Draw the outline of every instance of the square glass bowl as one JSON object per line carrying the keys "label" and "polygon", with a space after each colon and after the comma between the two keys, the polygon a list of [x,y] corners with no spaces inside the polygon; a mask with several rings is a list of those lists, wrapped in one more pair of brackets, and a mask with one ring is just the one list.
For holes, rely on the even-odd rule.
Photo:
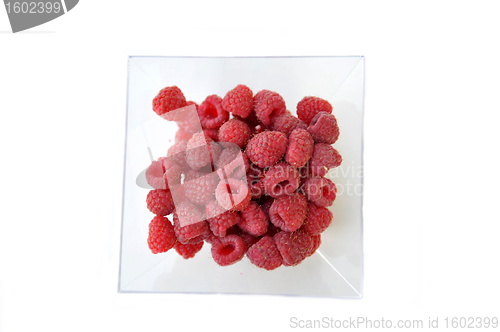
{"label": "square glass bowl", "polygon": [[[222,293],[288,295],[322,297],[357,298],[362,297],[363,255],[362,249],[363,141],[364,58],[360,56],[318,57],[144,57],[129,57],[128,70],[127,127],[124,177],[119,292],[198,293]],[[296,105],[304,96],[316,96],[326,99],[331,103],[340,128],[340,136],[334,146],[343,156],[343,164],[326,175],[338,186],[337,198],[330,208],[334,216],[332,224],[322,235],[322,243],[317,252],[295,267],[281,267],[273,271],[266,271],[251,264],[247,258],[231,266],[221,267],[212,260],[209,244],[205,243],[201,251],[193,259],[185,260],[172,249],[166,253],[153,255],[147,246],[148,224],[154,216],[146,207],[146,197],[149,190],[144,174],[151,161],[163,156],[174,142],[177,125],[161,118],[152,109],[152,100],[163,87],[176,85],[182,90],[187,99],[200,103],[209,95],[216,94],[222,97],[238,84],[247,85],[255,94],[264,88],[279,93],[284,99],[289,110],[296,115]]]}

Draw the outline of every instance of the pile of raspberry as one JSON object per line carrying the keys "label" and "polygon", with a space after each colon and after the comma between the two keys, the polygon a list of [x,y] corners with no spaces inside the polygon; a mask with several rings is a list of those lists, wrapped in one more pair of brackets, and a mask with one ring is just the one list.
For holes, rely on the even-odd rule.
{"label": "pile of raspberry", "polygon": [[305,97],[297,105],[297,118],[288,111],[284,99],[276,92],[263,90],[255,94],[246,85],[238,85],[224,96],[210,95],[200,104],[188,100],[177,86],[164,87],[153,100],[153,110],[163,119],[176,122],[178,126],[174,143],[168,150],[166,155],[152,162],[146,173],[147,182],[154,188],[147,194],[147,207],[155,216],[149,224],[148,246],[154,254],[166,252],[173,248],[185,259],[193,258],[202,248],[205,242],[211,245],[211,254],[217,265],[226,266],[238,262],[246,255],[250,262],[259,268],[273,270],[281,266],[296,266],[316,251],[321,243],[321,234],[332,224],[333,214],[328,208],[335,201],[337,190],[335,184],[325,176],[329,170],[341,165],[342,157],[332,145],[339,138],[339,128],[330,103],[318,97]]}

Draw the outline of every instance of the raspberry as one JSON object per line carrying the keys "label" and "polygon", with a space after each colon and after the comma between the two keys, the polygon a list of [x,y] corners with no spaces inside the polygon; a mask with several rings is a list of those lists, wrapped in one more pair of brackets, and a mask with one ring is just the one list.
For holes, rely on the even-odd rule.
{"label": "raspberry", "polygon": [[218,141],[218,129],[203,129],[203,132],[205,136],[213,140],[214,141]]}
{"label": "raspberry", "polygon": [[325,143],[332,144],[336,142],[339,136],[339,128],[336,119],[334,115],[323,112],[319,112],[312,120],[307,130],[309,132],[316,143]]}
{"label": "raspberry", "polygon": [[166,87],[161,90],[153,100],[153,111],[159,115],[165,115],[169,112],[176,109],[186,106],[186,100],[181,90],[175,86],[170,87]]}
{"label": "raspberry", "polygon": [[175,208],[174,202],[170,190],[158,189],[149,191],[147,198],[147,208],[153,213],[160,216],[163,216],[171,214]]}
{"label": "raspberry", "polygon": [[244,179],[244,178],[249,167],[249,162],[246,154],[241,151],[236,145],[231,144],[230,143],[231,147],[225,148],[222,152],[216,164],[217,173],[222,181],[226,178]]}
{"label": "raspberry", "polygon": [[236,235],[227,235],[227,236],[220,238],[213,243],[211,250],[212,256],[215,262],[221,266],[226,266],[231,265],[241,260],[244,256],[246,249],[245,243],[242,238]]}
{"label": "raspberry", "polygon": [[146,171],[145,174],[147,182],[150,186],[156,189],[167,189],[167,183],[164,179],[163,176],[165,172],[165,169],[163,165],[163,161],[159,160],[157,161],[153,161]]}
{"label": "raspberry", "polygon": [[238,85],[233,89],[228,92],[225,96],[222,101],[222,108],[227,112],[240,116],[244,118],[248,117],[252,110],[254,101],[253,93],[247,86],[243,85]]}
{"label": "raspberry", "polygon": [[333,148],[330,144],[320,143],[314,144],[313,153],[309,163],[310,167],[310,173],[313,175],[325,176],[329,169],[337,167],[342,164],[342,157],[337,150]]}
{"label": "raspberry", "polygon": [[207,165],[213,164],[219,158],[221,151],[219,145],[214,142],[209,138],[204,136],[204,135],[201,131],[200,133],[194,134],[192,138],[187,142],[186,160],[188,164],[193,170],[197,170]]}
{"label": "raspberry", "polygon": [[200,122],[203,128],[214,129],[218,128],[225,122],[229,119],[229,113],[222,109],[222,98],[216,95],[211,95],[206,98],[200,105],[198,109],[198,114]]}
{"label": "raspberry", "polygon": [[147,240],[148,245],[153,254],[161,253],[165,252],[169,250],[174,246],[177,241],[174,230],[174,228],[168,218],[161,216],[155,216],[151,221],[149,225],[149,232]]}
{"label": "raspberry", "polygon": [[300,180],[298,171],[294,166],[289,165],[285,162],[281,162],[271,167],[266,173],[263,181],[265,192],[273,198],[277,198],[284,195],[292,195],[299,186],[300,184]]}
{"label": "raspberry", "polygon": [[255,164],[261,168],[272,166],[278,162],[282,158],[286,151],[288,142],[286,135],[280,132],[272,131],[265,131],[254,136],[248,143],[246,149],[247,157]]}
{"label": "raspberry", "polygon": [[206,207],[206,214],[210,229],[215,236],[222,237],[226,236],[226,230],[240,222],[240,217],[238,213],[231,211],[227,211],[218,205],[216,201],[211,201]]}
{"label": "raspberry", "polygon": [[337,188],[333,182],[326,178],[318,176],[314,176],[306,180],[304,184],[303,189],[305,195],[310,202],[314,203],[319,206],[327,207],[332,205],[336,197]]}
{"label": "raspberry", "polygon": [[332,221],[333,217],[332,212],[328,209],[324,207],[318,206],[313,203],[309,203],[308,206],[309,211],[308,215],[301,228],[303,232],[309,235],[319,235],[329,227]]}
{"label": "raspberry", "polygon": [[186,157],[187,141],[181,141],[175,143],[168,149],[167,153],[167,157],[169,161],[183,168],[187,167]]}
{"label": "raspberry", "polygon": [[197,252],[198,252],[202,249],[204,242],[200,242],[195,244],[183,244],[179,242],[175,242],[174,248],[178,254],[182,256],[185,259],[193,258]]}
{"label": "raspberry", "polygon": [[252,199],[259,199],[263,195],[265,191],[264,182],[264,172],[254,164],[251,164],[247,176],[247,182],[249,189],[251,193]]}
{"label": "raspberry", "polygon": [[284,266],[296,266],[306,258],[311,253],[313,246],[313,242],[312,238],[308,235],[304,233],[300,232],[279,232],[273,238],[278,249],[282,257]]}
{"label": "raspberry", "polygon": [[213,173],[200,173],[192,170],[187,173],[183,186],[184,188],[184,196],[192,203],[198,205],[204,205],[215,199],[214,193],[219,181],[217,174]]}
{"label": "raspberry", "polygon": [[303,129],[307,129],[307,125],[301,120],[294,116],[290,114],[284,114],[275,118],[272,126],[272,130],[282,132],[288,137],[294,129],[299,128]]}
{"label": "raspberry", "polygon": [[221,142],[227,142],[237,144],[240,148],[244,148],[250,138],[251,131],[249,126],[244,122],[237,119],[231,119],[220,127],[218,135],[218,140]]}
{"label": "raspberry", "polygon": [[286,107],[284,99],[277,93],[267,90],[262,90],[255,95],[254,101],[255,109],[255,113],[257,117],[263,124],[268,126],[271,125],[273,117],[281,115],[286,112]]}
{"label": "raspberry", "polygon": [[251,201],[248,206],[244,209],[240,211],[240,215],[241,219],[238,224],[238,227],[245,232],[249,234],[254,236],[258,236],[262,235],[267,232],[268,224],[268,217],[262,210],[258,204],[252,201]]}
{"label": "raspberry", "polygon": [[309,257],[310,256],[314,254],[321,244],[321,235],[319,234],[317,235],[313,235],[311,236],[312,242],[312,247],[310,251],[307,256]]}
{"label": "raspberry", "polygon": [[315,97],[305,97],[297,104],[297,114],[299,119],[303,121],[308,125],[309,125],[311,121],[317,113],[321,112],[325,112],[331,114],[333,109],[331,105],[328,101],[321,98]]}
{"label": "raspberry", "polygon": [[217,201],[219,205],[223,208],[227,210],[239,211],[245,208],[249,203],[251,199],[251,195],[246,183],[242,181],[228,177],[227,181],[221,180],[218,185],[215,192]]}
{"label": "raspberry", "polygon": [[272,223],[284,231],[292,232],[299,229],[302,225],[308,214],[308,206],[306,198],[302,194],[296,193],[289,196],[282,196],[274,201],[269,211],[269,218]]}
{"label": "raspberry", "polygon": [[256,243],[249,248],[247,252],[247,256],[252,264],[256,265],[257,267],[262,268],[266,270],[274,270],[282,265],[282,258],[280,253],[273,239],[269,236],[265,236]]}
{"label": "raspberry", "polygon": [[[204,219],[203,214],[193,205],[187,202],[181,202],[176,206],[176,210],[173,216],[175,234],[179,242],[184,243],[196,243],[203,240],[204,236],[208,235],[210,231],[207,223]],[[190,240],[194,240],[196,237],[198,241],[188,241]]]}
{"label": "raspberry", "polygon": [[298,168],[303,167],[311,157],[313,153],[314,142],[310,134],[306,130],[298,128],[293,131],[290,135],[288,148],[285,157],[285,159],[289,164]]}

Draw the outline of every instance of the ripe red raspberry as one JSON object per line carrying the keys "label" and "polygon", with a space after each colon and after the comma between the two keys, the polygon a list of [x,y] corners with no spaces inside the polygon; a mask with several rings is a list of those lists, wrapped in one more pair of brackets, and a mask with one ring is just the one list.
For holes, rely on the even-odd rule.
{"label": "ripe red raspberry", "polygon": [[161,253],[165,252],[169,250],[174,246],[177,241],[174,230],[174,228],[168,218],[161,216],[155,216],[152,220],[149,225],[149,232],[147,242],[149,247],[153,254]]}
{"label": "ripe red raspberry", "polygon": [[319,234],[317,235],[313,235],[311,236],[312,242],[312,247],[310,251],[307,256],[309,257],[309,256],[313,255],[320,246],[321,244],[321,235]]}
{"label": "ripe red raspberry", "polygon": [[298,128],[293,131],[290,135],[288,148],[285,157],[285,159],[289,164],[298,168],[303,167],[311,157],[313,153],[314,142],[310,134],[306,130]]}
{"label": "ripe red raspberry", "polygon": [[332,144],[336,142],[339,136],[339,128],[335,116],[324,112],[320,112],[313,118],[307,130],[309,132],[316,143],[325,143]]}
{"label": "ripe red raspberry", "polygon": [[244,122],[237,119],[231,119],[220,127],[218,135],[218,140],[221,142],[227,142],[237,144],[240,148],[244,148],[250,138],[251,131],[249,126]]}
{"label": "ripe red raspberry", "polygon": [[197,252],[199,252],[202,248],[204,243],[203,241],[195,244],[183,244],[179,242],[175,242],[174,248],[178,254],[182,256],[185,259],[193,258]]}
{"label": "ripe red raspberry", "polygon": [[329,227],[332,222],[333,216],[332,212],[328,209],[324,207],[318,206],[313,203],[309,203],[308,206],[309,211],[308,215],[301,228],[303,232],[309,235],[319,235]]}
{"label": "ripe red raspberry", "polygon": [[305,97],[297,104],[297,112],[298,118],[305,122],[308,126],[311,121],[317,113],[321,112],[325,112],[331,114],[333,109],[331,105],[328,101],[321,98],[315,97]]}
{"label": "ripe red raspberry", "polygon": [[167,182],[164,180],[163,176],[165,172],[165,168],[162,160],[157,160],[159,161],[153,161],[146,171],[145,175],[146,177],[147,183],[152,187],[156,189],[167,189]]}
{"label": "ripe red raspberry", "polygon": [[290,165],[285,162],[281,162],[269,168],[265,175],[263,182],[266,194],[267,194],[274,198],[277,198],[284,195],[292,195],[300,185],[300,180],[298,170],[294,167]]}
{"label": "ripe red raspberry", "polygon": [[267,90],[262,90],[255,95],[254,101],[255,109],[255,113],[257,117],[264,125],[268,126],[272,124],[272,118],[276,116],[280,116],[286,112],[286,107],[284,99],[278,93]]}
{"label": "ripe red raspberry", "polygon": [[335,149],[329,144],[322,143],[318,143],[314,145],[313,153],[309,163],[310,170],[310,174],[313,175],[325,176],[330,169],[337,167],[342,164],[342,157],[339,152]]}
{"label": "ripe red raspberry", "polygon": [[207,165],[212,164],[217,161],[220,155],[221,151],[220,146],[209,138],[204,136],[202,132],[193,135],[193,137],[187,142],[186,160],[188,164],[193,170],[197,170]]}
{"label": "ripe red raspberry", "polygon": [[304,233],[300,232],[279,232],[274,236],[274,240],[277,247],[282,257],[284,266],[296,266],[306,258],[311,253],[313,246],[313,242],[312,238],[308,235]]}
{"label": "ripe red raspberry", "polygon": [[238,227],[245,232],[254,236],[258,236],[262,235],[267,232],[268,224],[269,224],[268,217],[262,210],[258,204],[253,201],[251,201],[248,206],[244,209],[240,211],[240,215],[241,219],[238,224]]}
{"label": "ripe red raspberry", "polygon": [[211,251],[214,261],[221,266],[226,266],[231,265],[241,260],[244,256],[246,250],[246,246],[243,240],[239,236],[235,235],[227,235],[227,236],[217,239],[212,245]]}
{"label": "ripe red raspberry", "polygon": [[168,119],[167,113],[173,110],[186,106],[186,100],[181,90],[175,86],[170,87],[166,87],[161,90],[153,100],[153,110],[159,115],[163,115],[167,117],[167,120],[174,120],[172,119]]}
{"label": "ripe red raspberry", "polygon": [[241,151],[238,146],[231,144],[227,144],[231,146],[226,148],[222,152],[216,164],[217,173],[222,181],[227,178],[234,178],[240,180],[244,178],[249,167],[249,162],[246,154]]}
{"label": "ripe red raspberry", "polygon": [[254,101],[253,93],[247,86],[243,85],[238,85],[233,89],[228,92],[225,96],[222,101],[222,106],[225,111],[244,118],[248,117],[252,110]]}
{"label": "ripe red raspberry", "polygon": [[319,206],[327,207],[332,205],[336,197],[337,190],[335,185],[333,182],[326,178],[318,176],[314,176],[306,180],[304,184],[303,189],[305,195],[310,202],[314,203]]}
{"label": "ripe red raspberry", "polygon": [[198,109],[198,114],[200,122],[203,128],[214,129],[218,128],[225,122],[229,119],[229,113],[222,109],[222,98],[216,95],[211,95],[206,98],[200,105]]}
{"label": "ripe red raspberry", "polygon": [[184,197],[192,203],[198,205],[204,205],[214,200],[215,198],[215,190],[219,182],[218,177],[216,173],[201,173],[191,170],[186,175],[186,177],[183,185],[184,189]]}
{"label": "ripe red raspberry", "polygon": [[259,168],[254,164],[251,164],[248,171],[247,176],[247,182],[249,189],[251,193],[252,199],[256,200],[260,198],[264,194],[265,190],[264,183],[264,171]]}
{"label": "ripe red raspberry", "polygon": [[247,256],[252,264],[256,265],[257,267],[262,268],[266,270],[274,270],[282,265],[282,258],[280,253],[272,237],[265,236],[256,243],[249,248],[247,252]]}
{"label": "ripe red raspberry", "polygon": [[282,196],[274,201],[269,211],[269,218],[272,223],[284,231],[292,232],[299,229],[302,225],[308,214],[308,206],[306,198],[302,194],[296,193],[289,196]]}
{"label": "ripe red raspberry", "polygon": [[214,141],[218,141],[218,129],[203,129],[203,132],[205,136],[213,140]]}
{"label": "ripe red raspberry", "polygon": [[272,126],[272,130],[277,131],[283,132],[288,138],[292,131],[298,128],[307,129],[307,125],[301,120],[294,116],[290,114],[284,114],[275,118]]}
{"label": "ripe red raspberry", "polygon": [[184,168],[187,166],[186,158],[187,142],[188,141],[182,141],[174,143],[168,150],[167,153],[167,159],[171,162],[178,165],[179,167]]}
{"label": "ripe red raspberry", "polygon": [[147,198],[147,208],[153,213],[160,216],[163,216],[171,214],[175,208],[174,202],[170,190],[157,189],[149,191]]}
{"label": "ripe red raspberry", "polygon": [[226,210],[240,211],[246,207],[249,203],[251,199],[251,195],[245,180],[244,182],[233,178],[229,178],[226,180],[221,180],[218,185],[215,192],[217,202],[220,206]]}
{"label": "ripe red raspberry", "polygon": [[240,222],[240,217],[238,213],[232,211],[228,211],[219,206],[216,201],[211,201],[206,207],[206,214],[207,220],[209,224],[210,229],[215,236],[222,237],[226,236],[226,232],[228,228],[235,225]]}
{"label": "ripe red raspberry", "polygon": [[248,143],[246,148],[246,152],[248,159],[261,168],[272,166],[278,162],[284,155],[286,151],[288,143],[286,135],[280,132],[272,131],[266,131],[254,136]]}

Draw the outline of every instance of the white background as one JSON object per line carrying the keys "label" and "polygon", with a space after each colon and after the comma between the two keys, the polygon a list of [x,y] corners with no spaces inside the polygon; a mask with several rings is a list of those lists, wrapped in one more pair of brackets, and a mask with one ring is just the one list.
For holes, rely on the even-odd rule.
{"label": "white background", "polygon": [[[367,317],[373,319],[412,319],[434,317],[471,316],[500,316],[499,218],[500,69],[498,4],[494,1],[309,1],[256,1],[238,4],[234,1],[81,1],[71,12],[56,20],[22,33],[12,35],[5,10],[0,9],[0,190],[2,196],[0,212],[0,331],[93,331],[127,330],[177,331],[214,326],[221,330],[288,330],[292,315],[300,319]],[[125,127],[127,55],[366,55],[364,247],[365,257],[364,299],[346,300],[256,296],[117,294],[120,235],[121,189]]]}

